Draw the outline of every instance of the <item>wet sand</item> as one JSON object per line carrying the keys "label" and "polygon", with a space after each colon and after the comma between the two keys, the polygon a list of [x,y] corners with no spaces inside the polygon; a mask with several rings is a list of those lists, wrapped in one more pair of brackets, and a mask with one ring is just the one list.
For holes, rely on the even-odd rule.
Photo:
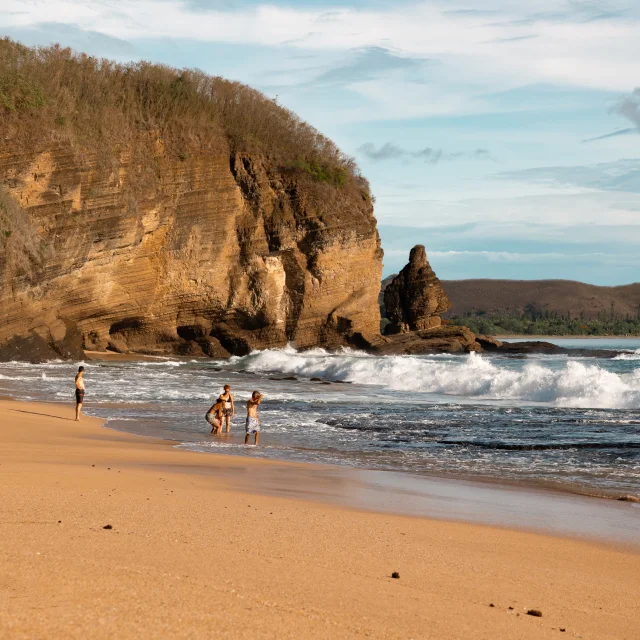
{"label": "wet sand", "polygon": [[[397,511],[399,488],[389,487],[393,474],[364,477],[335,469],[187,452],[166,442],[136,437],[102,428],[98,419],[72,422],[72,407],[0,401],[0,492],[2,539],[0,550],[0,637],[79,637],[377,638],[634,638],[639,632],[640,553],[626,540],[610,539],[608,544],[473,524],[357,510],[346,505]],[[444,503],[456,504],[462,518],[468,502],[481,512],[498,494],[485,495],[485,506],[468,482],[447,490],[444,482],[417,511],[444,518]],[[425,486],[417,492],[403,488],[408,506],[425,499]],[[606,505],[635,516],[637,506],[590,500],[595,505]],[[548,518],[555,521],[571,506],[567,503]],[[504,512],[516,508],[502,494]],[[528,609],[540,609],[542,617],[527,616]]]}

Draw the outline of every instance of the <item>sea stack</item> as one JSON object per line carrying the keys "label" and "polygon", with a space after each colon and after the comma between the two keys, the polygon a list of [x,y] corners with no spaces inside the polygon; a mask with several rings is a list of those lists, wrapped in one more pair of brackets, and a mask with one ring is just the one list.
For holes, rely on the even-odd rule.
{"label": "sea stack", "polygon": [[410,253],[409,262],[387,287],[384,293],[384,302],[386,310],[386,315],[390,322],[386,329],[386,334],[406,333],[412,331],[421,331],[441,326],[440,315],[450,309],[451,303],[439,280],[428,262],[425,247],[421,245],[415,245]]}

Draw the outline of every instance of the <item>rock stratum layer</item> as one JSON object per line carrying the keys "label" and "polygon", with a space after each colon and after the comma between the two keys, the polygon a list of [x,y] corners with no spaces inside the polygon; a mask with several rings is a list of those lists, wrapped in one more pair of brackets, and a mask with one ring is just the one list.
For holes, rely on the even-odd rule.
{"label": "rock stratum layer", "polygon": [[[378,296],[382,254],[370,200],[360,194],[348,196],[330,185],[315,184],[309,176],[278,171],[263,156],[192,154],[188,161],[174,161],[157,153],[158,179],[148,188],[139,184],[134,204],[130,199],[138,168],[129,163],[124,153],[119,163],[108,170],[98,167],[89,154],[81,158],[63,146],[26,154],[6,145],[0,147],[0,173],[6,196],[24,218],[28,241],[39,249],[30,255],[28,268],[21,268],[11,256],[3,255],[0,303],[2,314],[0,340],[6,347],[47,344],[63,356],[84,349],[220,356],[291,343],[299,347],[347,344],[363,346],[375,341],[379,332]],[[323,202],[320,207],[309,201],[311,192]]]}

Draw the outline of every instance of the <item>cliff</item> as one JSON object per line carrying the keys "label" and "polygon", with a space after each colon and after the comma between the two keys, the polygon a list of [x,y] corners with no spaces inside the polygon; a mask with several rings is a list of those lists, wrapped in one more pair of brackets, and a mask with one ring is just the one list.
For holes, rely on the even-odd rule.
{"label": "cliff", "polygon": [[36,51],[0,40],[0,287],[0,352],[6,356],[76,356],[84,349],[221,356],[292,343],[297,347],[351,345],[368,348],[380,341],[378,301],[382,256],[368,185],[351,162],[319,133],[270,100],[245,86],[193,72],[183,72],[144,64],[122,67],[55,48]]}

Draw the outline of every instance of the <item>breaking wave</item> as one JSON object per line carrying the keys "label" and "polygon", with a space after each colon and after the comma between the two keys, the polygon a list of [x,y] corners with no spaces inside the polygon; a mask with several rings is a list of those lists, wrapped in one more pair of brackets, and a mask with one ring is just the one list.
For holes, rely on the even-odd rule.
{"label": "breaking wave", "polygon": [[640,349],[638,349],[634,352],[630,353],[622,353],[612,359],[616,360],[640,360]]}
{"label": "breaking wave", "polygon": [[348,350],[335,354],[318,349],[301,353],[288,347],[283,349],[254,352],[247,356],[232,359],[233,366],[257,373],[274,373],[381,386],[389,389],[440,394],[461,397],[543,403],[555,406],[582,408],[608,408],[631,409],[640,408],[640,369],[625,374],[609,371],[598,365],[570,359],[553,368],[534,362],[514,367],[512,361],[486,358],[473,353],[456,359],[430,356],[374,356]]}

